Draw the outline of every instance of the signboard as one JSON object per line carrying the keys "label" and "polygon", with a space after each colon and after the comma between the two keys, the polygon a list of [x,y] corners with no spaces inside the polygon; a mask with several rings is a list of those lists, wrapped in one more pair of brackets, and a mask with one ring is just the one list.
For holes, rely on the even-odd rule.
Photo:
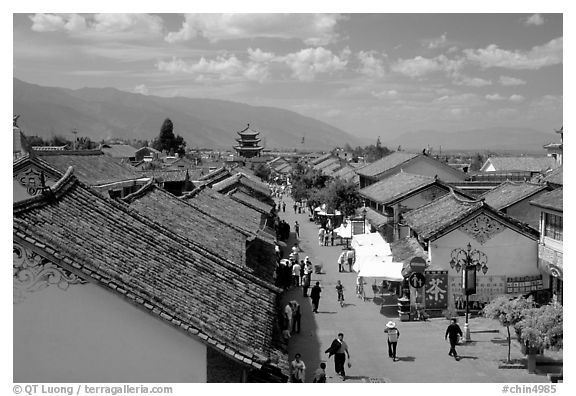
{"label": "signboard", "polygon": [[[506,276],[490,276],[478,275],[476,281],[476,294],[469,296],[470,310],[476,310],[481,309],[486,304],[499,295],[505,295],[507,292],[507,280]],[[464,310],[466,307],[464,290],[463,285],[463,276],[459,275],[455,276],[449,276],[449,294],[452,299],[457,310]]]}
{"label": "signboard", "polygon": [[413,287],[417,289],[424,287],[426,280],[423,274],[421,273],[412,273],[409,278],[409,284]]}
{"label": "signboard", "polygon": [[425,269],[426,265],[426,260],[425,260],[421,257],[414,257],[410,262],[410,268],[412,272],[416,272],[423,273]]}
{"label": "signboard", "polygon": [[427,271],[425,274],[426,283],[425,284],[425,303],[426,309],[446,309],[448,306],[448,271]]}
{"label": "signboard", "polygon": [[476,294],[476,266],[468,266],[463,268],[462,269],[464,294],[467,296],[471,295]]}

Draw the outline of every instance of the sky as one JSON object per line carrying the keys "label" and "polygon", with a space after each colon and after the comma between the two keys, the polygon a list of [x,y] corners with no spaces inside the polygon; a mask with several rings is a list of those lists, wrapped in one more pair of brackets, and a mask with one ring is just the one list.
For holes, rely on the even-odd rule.
{"label": "sky", "polygon": [[14,13],[13,18],[13,76],[29,83],[75,89],[86,87],[112,87],[134,93],[167,97],[177,96],[221,99],[261,106],[279,107],[318,119],[360,137],[385,140],[408,132],[426,130],[455,132],[463,130],[512,127],[537,129],[549,134],[563,125],[563,15],[546,13],[435,14],[427,13],[371,13],[346,14],[280,13],[214,14],[92,14]]}

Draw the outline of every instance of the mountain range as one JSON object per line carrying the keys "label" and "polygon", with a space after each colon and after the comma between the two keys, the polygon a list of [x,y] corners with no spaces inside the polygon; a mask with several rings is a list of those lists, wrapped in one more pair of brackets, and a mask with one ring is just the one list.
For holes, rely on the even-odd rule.
{"label": "mountain range", "polygon": [[45,138],[57,135],[72,138],[71,130],[77,129],[79,136],[86,136],[96,141],[112,138],[135,139],[151,139],[157,137],[163,122],[167,117],[173,122],[175,134],[182,135],[189,148],[200,147],[230,149],[236,144],[237,132],[243,130],[249,123],[251,128],[259,132],[262,143],[266,148],[286,149],[327,150],[347,143],[354,147],[364,145],[364,141],[328,124],[284,109],[256,106],[221,100],[177,97],[167,98],[125,92],[112,88],[84,88],[76,90],[39,86],[13,78],[13,113],[21,115],[19,125],[25,134],[40,136]]}
{"label": "mountain range", "polygon": [[436,152],[440,151],[469,151],[473,150],[480,151],[485,151],[529,153],[545,153],[543,145],[553,142],[560,142],[560,137],[555,133],[547,133],[530,128],[496,127],[495,128],[473,129],[455,132],[442,132],[434,130],[424,130],[406,133],[388,141],[381,142],[391,149],[396,150],[398,146],[410,150],[420,150],[430,147]]}
{"label": "mountain range", "polygon": [[[249,123],[251,128],[259,132],[264,146],[271,149],[285,149],[328,150],[348,144],[353,147],[374,144],[376,140],[357,137],[326,123],[288,110],[271,107],[255,106],[230,101],[198,98],[173,97],[169,98],[125,92],[114,88],[84,88],[76,90],[35,85],[13,78],[13,114],[20,114],[19,125],[26,134],[47,138],[57,135],[72,138],[72,130],[77,130],[79,136],[86,136],[96,141],[113,138],[132,139],[151,139],[158,136],[163,121],[169,117],[174,125],[174,132],[184,138],[189,148],[202,147],[221,149],[229,149],[236,144],[237,132],[243,130]],[[382,139],[382,144],[393,150],[400,146],[405,150],[421,150],[430,146],[434,151],[443,150],[512,151],[532,153],[543,153],[543,144],[560,141],[558,135],[527,128],[488,128],[446,132],[431,130],[423,130],[405,133],[392,139]]]}

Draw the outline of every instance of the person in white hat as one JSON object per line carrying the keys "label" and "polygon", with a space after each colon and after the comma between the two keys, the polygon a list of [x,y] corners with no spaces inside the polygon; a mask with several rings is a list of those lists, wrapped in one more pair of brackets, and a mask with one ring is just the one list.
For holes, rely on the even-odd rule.
{"label": "person in white hat", "polygon": [[400,333],[396,326],[395,322],[389,321],[386,325],[385,333],[387,333],[388,351],[389,357],[393,359],[393,361],[397,361],[396,353],[398,340],[400,335]]}

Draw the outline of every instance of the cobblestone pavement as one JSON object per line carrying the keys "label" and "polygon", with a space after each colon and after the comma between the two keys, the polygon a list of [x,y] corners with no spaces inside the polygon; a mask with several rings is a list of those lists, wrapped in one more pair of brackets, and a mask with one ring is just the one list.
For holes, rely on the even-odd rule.
{"label": "cobblestone pavement", "polygon": [[[293,335],[289,342],[288,350],[291,361],[296,353],[300,353],[307,367],[306,382],[312,382],[314,372],[322,361],[326,362],[328,382],[338,382],[343,381],[334,372],[333,358],[327,360],[328,355],[324,353],[338,333],[342,332],[350,348],[352,368],[347,369],[346,382],[359,382],[464,383],[469,382],[522,383],[549,382],[545,374],[529,374],[526,369],[498,369],[499,363],[507,357],[505,330],[497,322],[483,318],[470,318],[470,325],[472,342],[456,347],[462,360],[456,361],[448,356],[449,344],[443,337],[449,321],[441,317],[423,322],[399,322],[395,306],[385,306],[393,301],[374,299],[369,280],[366,288],[367,300],[363,301],[355,296],[355,272],[338,273],[337,259],[344,246],[319,246],[317,236],[318,226],[309,220],[308,213],[294,214],[291,200],[284,198],[287,203],[286,212],[279,215],[289,223],[292,231],[296,219],[300,224],[300,239],[301,257],[309,256],[313,264],[323,263],[323,273],[312,275],[312,285],[319,280],[322,290],[318,315],[312,312],[310,299],[303,297],[301,288],[288,290],[283,299],[284,303],[296,299],[302,306],[302,318],[301,333]],[[385,324],[390,320],[395,320],[400,332],[397,354],[399,360],[394,362],[387,356],[387,344],[384,332]],[[340,279],[345,288],[345,304],[342,308],[337,302],[335,285]],[[512,359],[523,359],[517,343],[513,341]],[[295,237],[292,232],[289,247],[294,243]],[[464,317],[459,322],[463,328]]]}

